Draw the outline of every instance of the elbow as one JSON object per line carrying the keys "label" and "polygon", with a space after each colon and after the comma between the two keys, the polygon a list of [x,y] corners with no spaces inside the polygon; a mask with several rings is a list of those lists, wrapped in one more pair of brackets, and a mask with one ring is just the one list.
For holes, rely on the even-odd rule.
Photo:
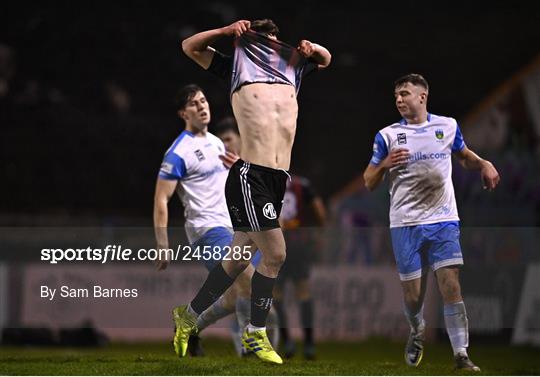
{"label": "elbow", "polygon": [[328,51],[328,54],[325,60],[324,68],[325,66],[325,68],[329,66],[331,62],[332,58],[332,56]]}
{"label": "elbow", "polygon": [[364,185],[367,190],[371,192],[372,191],[375,189],[375,186],[368,176],[365,173],[363,176],[364,181]]}
{"label": "elbow", "polygon": [[189,38],[188,39],[184,39],[181,44],[181,48],[182,52],[188,56],[192,57],[190,45]]}
{"label": "elbow", "polygon": [[323,56],[321,60],[318,65],[319,65],[319,69],[322,69],[326,68],[330,65],[332,57],[330,53],[327,53],[327,55]]}
{"label": "elbow", "polygon": [[370,192],[374,191],[375,187],[374,185],[366,181],[364,186],[365,186],[366,189]]}

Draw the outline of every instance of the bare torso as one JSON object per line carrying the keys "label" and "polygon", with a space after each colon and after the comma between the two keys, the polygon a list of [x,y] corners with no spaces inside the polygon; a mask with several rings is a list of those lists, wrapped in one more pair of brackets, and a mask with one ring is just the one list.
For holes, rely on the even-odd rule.
{"label": "bare torso", "polygon": [[260,83],[254,83],[242,87],[232,94],[232,104],[234,115],[237,121],[242,141],[241,158],[246,161],[255,164],[276,169],[283,169],[288,170],[290,166],[291,152],[295,136],[298,108],[295,89],[292,85]]}

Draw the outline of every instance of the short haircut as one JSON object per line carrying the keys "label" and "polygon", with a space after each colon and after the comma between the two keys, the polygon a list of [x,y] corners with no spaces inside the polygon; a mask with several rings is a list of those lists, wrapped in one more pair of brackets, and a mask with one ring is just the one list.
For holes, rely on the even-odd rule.
{"label": "short haircut", "polygon": [[239,135],[239,132],[237,123],[234,117],[230,116],[227,116],[218,122],[214,127],[214,131],[213,133],[217,136],[222,135],[227,132],[231,131]]}
{"label": "short haircut", "polygon": [[205,93],[198,85],[194,84],[190,84],[181,88],[177,93],[175,97],[175,103],[177,107],[177,110],[183,110],[188,102],[195,96],[197,92]]}
{"label": "short haircut", "polygon": [[406,84],[406,83],[410,83],[416,86],[420,86],[424,87],[428,92],[429,90],[429,86],[427,81],[422,75],[413,73],[411,73],[398,78],[394,83],[394,88],[397,88],[402,86]]}
{"label": "short haircut", "polygon": [[265,34],[271,34],[277,36],[279,33],[279,29],[275,23],[270,19],[263,19],[261,20],[256,20],[252,21],[250,25],[250,29],[257,32]]}

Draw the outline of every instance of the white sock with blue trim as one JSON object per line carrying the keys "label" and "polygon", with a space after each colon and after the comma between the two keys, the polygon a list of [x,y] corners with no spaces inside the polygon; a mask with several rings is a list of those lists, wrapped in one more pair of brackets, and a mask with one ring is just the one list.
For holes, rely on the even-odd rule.
{"label": "white sock with blue trim", "polygon": [[454,355],[461,353],[467,355],[468,339],[468,321],[465,306],[463,301],[457,303],[444,305],[444,316],[447,332],[453,349]]}

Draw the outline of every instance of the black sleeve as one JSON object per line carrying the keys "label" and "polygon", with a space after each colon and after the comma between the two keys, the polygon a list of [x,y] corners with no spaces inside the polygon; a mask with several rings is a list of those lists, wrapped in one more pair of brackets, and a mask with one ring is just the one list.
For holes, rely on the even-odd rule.
{"label": "black sleeve", "polygon": [[302,73],[302,77],[306,77],[307,76],[313,72],[318,70],[318,65],[319,65],[316,61],[312,59],[308,59],[305,65]]}
{"label": "black sleeve", "polygon": [[210,65],[207,70],[218,77],[226,80],[230,79],[232,72],[232,66],[233,60],[231,56],[228,56],[216,50],[215,50],[213,58]]}

